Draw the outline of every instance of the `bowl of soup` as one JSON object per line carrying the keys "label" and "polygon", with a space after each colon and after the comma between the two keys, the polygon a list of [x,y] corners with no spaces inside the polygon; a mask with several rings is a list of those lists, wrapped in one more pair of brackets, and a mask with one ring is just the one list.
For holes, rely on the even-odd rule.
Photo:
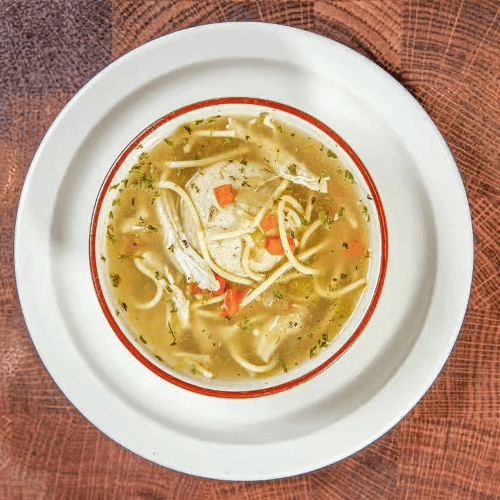
{"label": "bowl of soup", "polygon": [[90,265],[97,297],[113,333],[136,360],[163,379],[185,389],[209,396],[236,398],[264,396],[292,388],[312,378],[337,360],[361,335],[375,308],[383,286],[388,254],[387,230],[382,202],[367,168],[349,145],[327,125],[304,112],[281,103],[261,99],[233,97],[198,102],[166,114],[132,140],[106,174],[94,208],[90,234]]}

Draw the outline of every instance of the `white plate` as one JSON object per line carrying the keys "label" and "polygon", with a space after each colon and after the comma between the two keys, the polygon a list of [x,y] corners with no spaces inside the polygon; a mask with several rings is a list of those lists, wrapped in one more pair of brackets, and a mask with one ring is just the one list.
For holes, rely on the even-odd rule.
{"label": "white plate", "polygon": [[[397,423],[419,400],[441,370],[455,342],[466,308],[472,278],[473,244],[469,209],[460,176],[446,143],[426,113],[404,88],[372,62],[338,43],[304,31],[267,23],[214,24],[178,32],[155,40],[122,57],[99,74],[74,97],[51,126],[33,160],[20,200],[16,229],[15,260],[19,296],[30,334],[44,364],[67,397],[96,427],[127,448],[148,459],[175,470],[206,477],[236,480],[277,478],[310,471],[342,459],[368,445]],[[368,168],[381,195],[388,222],[389,261],[384,289],[374,314],[364,333],[344,356],[316,378],[288,392],[251,400],[222,400],[187,392],[154,375],[127,352],[113,333],[98,304],[90,275],[88,253],[89,225],[96,195],[109,167],[132,138],[162,115],[192,102],[222,96],[248,96],[274,100],[301,109],[326,123],[350,144]]]}

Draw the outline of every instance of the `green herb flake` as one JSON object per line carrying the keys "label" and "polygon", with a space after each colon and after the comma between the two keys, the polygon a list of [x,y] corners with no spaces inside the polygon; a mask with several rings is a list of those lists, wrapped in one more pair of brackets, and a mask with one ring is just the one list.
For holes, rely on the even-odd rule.
{"label": "green herb flake", "polygon": [[147,342],[145,338],[144,338],[141,334],[139,338],[142,343],[147,344]]}
{"label": "green herb flake", "polygon": [[193,363],[191,366],[191,373],[194,375],[198,374],[197,373],[197,369],[195,365]]}
{"label": "green herb flake", "polygon": [[287,367],[283,359],[284,358],[279,357],[278,360],[278,362],[281,367],[285,373],[288,371]]}
{"label": "green herb flake", "polygon": [[174,246],[172,243],[168,248],[169,251],[173,253],[174,251]]}
{"label": "green herb flake", "polygon": [[197,125],[201,124],[204,120],[205,119],[199,119],[195,121],[195,125]]}
{"label": "green herb flake", "polygon": [[217,116],[213,116],[208,119],[208,123],[212,123],[213,122],[222,116],[220,115],[215,115]]}
{"label": "green herb flake", "polygon": [[138,150],[136,149],[142,149],[143,147],[143,145],[142,144],[138,144],[134,149]]}
{"label": "green herb flake", "polygon": [[279,300],[283,300],[283,296],[280,291],[274,288],[273,290],[273,294],[276,299]]}
{"label": "green herb flake", "polygon": [[115,198],[112,202],[112,206],[117,206],[121,205],[121,201],[120,198]]}
{"label": "green herb flake", "polygon": [[113,233],[113,227],[112,225],[108,225],[107,230],[107,236],[108,240],[112,243],[113,246],[116,246],[118,241],[117,240]]}
{"label": "green herb flake", "polygon": [[119,183],[115,184],[111,186],[110,185],[109,191],[117,189],[119,187]]}
{"label": "green herb flake", "polygon": [[187,125],[183,125],[183,127],[190,136],[192,132],[192,130],[189,124],[185,124]]}
{"label": "green herb flake", "polygon": [[146,229],[147,229],[152,232],[158,232],[159,230],[160,229],[156,226],[154,226],[150,224],[149,223],[146,227]]}
{"label": "green herb flake", "polygon": [[112,284],[113,287],[117,288],[120,284],[122,280],[119,274],[115,273],[114,274],[110,274],[110,277]]}
{"label": "green herb flake", "polygon": [[170,299],[165,302],[168,304],[172,304],[173,307],[172,308],[170,311],[171,313],[175,313],[179,310],[175,307],[175,303],[173,299]]}
{"label": "green herb flake", "polygon": [[338,157],[334,152],[329,149],[328,148],[327,155],[329,157],[334,158],[338,158]]}
{"label": "green herb flake", "polygon": [[136,198],[134,196],[131,200],[131,204],[133,208],[134,207],[136,202]]}
{"label": "green herb flake", "polygon": [[247,316],[245,315],[243,315],[243,321],[240,323],[238,325],[244,334],[245,333],[251,333],[253,330],[253,326],[251,325],[249,320]]}
{"label": "green herb flake", "polygon": [[248,162],[247,161],[244,157],[239,163],[246,166]]}
{"label": "green herb flake", "polygon": [[326,227],[330,229],[331,225],[334,221],[334,220],[331,216],[328,210],[324,210],[319,212],[318,216],[320,220],[325,226]]}
{"label": "green herb flake", "polygon": [[118,257],[119,262],[122,263],[124,262],[125,256],[124,254],[120,254]]}
{"label": "green herb flake", "polygon": [[155,357],[158,361],[163,362],[163,360],[159,355],[155,354]]}
{"label": "green herb flake", "polygon": [[114,215],[112,211],[110,211],[109,214],[109,219],[114,219]]}
{"label": "green herb flake", "polygon": [[128,309],[128,305],[124,302],[122,300],[120,304],[121,306],[124,309],[125,313]]}
{"label": "green herb flake", "polygon": [[276,128],[280,133],[283,133],[282,127],[279,125],[277,125]]}
{"label": "green herb flake", "polygon": [[182,175],[182,170],[181,168],[177,168],[177,175],[178,177]]}
{"label": "green herb flake", "polygon": [[349,247],[347,242],[343,242],[342,245],[344,248],[348,249],[348,247]]}
{"label": "green herb flake", "polygon": [[160,197],[160,193],[159,189],[157,189],[153,192],[151,200],[151,205],[154,205],[156,198]]}
{"label": "green herb flake", "polygon": [[339,212],[338,210],[338,215],[341,216],[343,216],[345,212],[345,208],[344,207],[340,207]]}
{"label": "green herb flake", "polygon": [[297,165],[293,163],[294,164],[289,165],[288,168],[289,171],[291,175],[296,176],[297,174]]}
{"label": "green herb flake", "polygon": [[144,153],[141,153],[139,157],[139,161],[142,161],[149,158],[149,154],[146,152],[142,152]]}
{"label": "green herb flake", "polygon": [[170,346],[174,346],[177,345],[175,334],[171,327],[170,322],[167,322],[168,328],[169,328],[169,332],[171,335],[173,339],[172,343],[170,343]]}
{"label": "green herb flake", "polygon": [[101,261],[106,262],[106,258],[102,255],[100,257]]}
{"label": "green herb flake", "polygon": [[166,138],[164,140],[167,145],[171,147],[174,147],[174,142]]}
{"label": "green herb flake", "polygon": [[140,216],[139,219],[138,226],[143,227],[144,227],[145,223],[145,219]]}
{"label": "green herb flake", "polygon": [[354,178],[352,174],[349,170],[346,169],[344,174],[346,179],[347,179],[354,183]]}
{"label": "green herb flake", "polygon": [[227,144],[232,142],[232,137],[224,137],[223,139],[224,143],[226,143]]}

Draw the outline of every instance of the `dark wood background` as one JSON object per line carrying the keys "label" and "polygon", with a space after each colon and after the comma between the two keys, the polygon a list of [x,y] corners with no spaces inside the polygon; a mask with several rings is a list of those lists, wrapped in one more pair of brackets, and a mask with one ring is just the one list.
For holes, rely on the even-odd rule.
{"label": "dark wood background", "polygon": [[[98,0],[0,0],[0,272],[0,499],[171,499],[214,498],[273,499],[383,499],[500,498],[500,332],[499,325],[500,125],[500,21],[498,0],[409,0],[220,1]],[[188,476],[156,466],[120,447],[88,423],[58,390],[37,356],[25,326],[16,294],[13,263],[13,234],[19,193],[33,154],[50,123],[79,88],[113,60],[150,39],[191,26],[222,21],[265,21],[298,27],[330,37],[360,52],[388,71],[417,98],[441,130],[457,161],[469,197],[475,233],[475,275],[469,307],[458,342],[443,372],[421,402],[399,425],[372,445],[341,463],[298,477],[260,483],[219,482]]]}

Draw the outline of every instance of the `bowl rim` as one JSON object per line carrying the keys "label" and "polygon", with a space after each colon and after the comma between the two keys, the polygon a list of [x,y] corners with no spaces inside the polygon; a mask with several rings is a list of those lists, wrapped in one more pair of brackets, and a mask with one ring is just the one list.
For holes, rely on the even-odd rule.
{"label": "bowl rim", "polygon": [[[388,234],[386,217],[381,198],[372,178],[364,164],[348,143],[338,134],[324,123],[305,112],[289,105],[267,99],[251,97],[235,97],[213,98],[195,102],[179,108],[162,116],[139,133],[122,151],[107,172],[99,190],[92,212],[89,236],[89,261],[92,281],[99,303],[108,323],[124,347],[145,367],[164,380],[196,394],[228,399],[248,399],[276,394],[296,387],[313,378],[330,366],[352,346],[364,330],[375,310],[383,289],[388,263]],[[205,387],[179,378],[165,371],[146,357],[127,336],[114,317],[106,299],[106,295],[101,287],[98,270],[97,247],[97,230],[102,206],[115,175],[125,161],[143,140],[163,125],[187,113],[209,107],[232,104],[237,105],[253,105],[275,109],[295,116],[314,126],[335,141],[350,158],[367,184],[377,212],[380,231],[380,264],[376,286],[366,311],[354,330],[345,342],[325,360],[307,372],[288,381],[256,389],[242,390],[228,390]]]}

